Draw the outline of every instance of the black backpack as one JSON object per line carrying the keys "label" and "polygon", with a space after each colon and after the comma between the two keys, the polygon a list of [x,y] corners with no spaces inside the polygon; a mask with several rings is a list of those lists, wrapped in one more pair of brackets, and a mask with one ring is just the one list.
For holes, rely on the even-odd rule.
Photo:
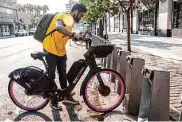
{"label": "black backpack", "polygon": [[57,30],[55,29],[51,31],[51,32],[46,35],[48,29],[50,25],[50,24],[55,16],[57,15],[55,14],[46,14],[46,16],[45,14],[39,23],[37,28],[34,34],[34,38],[40,42],[43,43],[43,40],[48,36]]}

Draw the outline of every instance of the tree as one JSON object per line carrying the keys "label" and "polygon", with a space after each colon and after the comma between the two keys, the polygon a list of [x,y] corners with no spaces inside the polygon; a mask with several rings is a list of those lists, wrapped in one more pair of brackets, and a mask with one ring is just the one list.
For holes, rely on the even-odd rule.
{"label": "tree", "polygon": [[33,12],[34,8],[32,4],[29,4],[30,15],[31,13],[33,16]]}
{"label": "tree", "polygon": [[42,10],[42,7],[39,5],[37,5],[38,15],[39,16]]}
{"label": "tree", "polygon": [[[118,0],[119,4],[123,11],[127,16],[127,23],[128,27],[127,32],[128,41],[127,39],[128,46],[127,44],[128,50],[129,51],[131,51],[131,34],[130,36],[131,28],[130,21],[132,14],[130,17],[130,15],[134,9],[138,8],[139,7],[137,2],[140,0]],[[148,0],[149,4],[150,2],[154,3],[158,3],[160,1],[158,0]]]}
{"label": "tree", "polygon": [[[120,7],[125,14],[127,15],[127,27],[128,25],[127,34],[128,39],[127,41],[127,45],[128,51],[131,51],[131,35],[130,37],[131,28],[130,21],[131,17],[130,15],[134,9],[138,7],[138,4],[137,6],[136,1],[141,1],[139,0],[112,0],[112,2],[109,0],[81,0],[81,2],[87,6],[88,10],[88,11],[83,19],[89,22],[94,23],[99,19],[103,18],[103,17],[105,13],[109,13],[113,16],[117,14],[119,12],[119,7]],[[160,1],[158,0],[148,0],[146,1],[156,3]],[[118,8],[118,4],[119,6]]]}
{"label": "tree", "polygon": [[47,10],[49,10],[48,6],[47,5],[43,5],[42,7],[43,13],[44,16],[47,12]]}
{"label": "tree", "polygon": [[40,16],[41,10],[42,12],[42,7],[39,5],[34,5],[35,16]]}
{"label": "tree", "polygon": [[88,21],[89,22],[94,22],[103,17],[105,13],[111,12],[110,13],[113,15],[117,14],[119,11],[119,10],[115,3],[115,0],[112,1],[114,2],[112,2],[108,0],[81,0],[82,3],[87,6],[88,10],[84,18],[84,20]]}
{"label": "tree", "polygon": [[26,12],[27,13],[31,14],[31,4],[27,4],[23,6]]}
{"label": "tree", "polygon": [[128,24],[127,33],[127,47],[128,51],[132,52],[131,51],[131,33],[130,35],[131,30],[130,19],[131,16],[130,16],[132,8],[136,7],[135,6],[134,2],[135,4],[135,0],[118,0],[120,6],[123,11],[127,16],[127,26]]}
{"label": "tree", "polygon": [[99,27],[100,25],[99,30],[100,28],[99,33],[99,34],[102,38],[103,36],[103,32],[104,30],[103,25],[103,21],[105,13],[111,13],[113,15],[117,14],[119,11],[119,10],[115,3],[115,0],[112,1],[112,2],[108,0],[81,0],[82,3],[85,4],[88,9],[88,10],[84,18],[85,21],[92,23],[94,23],[95,27],[95,33],[96,31],[96,23],[99,19],[100,22]]}

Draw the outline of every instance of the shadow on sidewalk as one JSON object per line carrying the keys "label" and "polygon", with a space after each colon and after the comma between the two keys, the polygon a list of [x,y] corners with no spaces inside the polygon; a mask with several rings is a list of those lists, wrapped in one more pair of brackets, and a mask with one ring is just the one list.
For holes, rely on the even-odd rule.
{"label": "shadow on sidewalk", "polygon": [[[169,42],[171,43],[167,43],[160,41],[151,41],[151,39],[149,41],[142,39],[147,36],[133,36],[132,38],[131,36],[131,41],[132,45],[136,46],[140,46],[152,48],[157,48],[171,50],[170,47],[182,47],[182,44],[173,43]],[[123,36],[119,34],[113,34],[109,36],[109,40],[111,40],[111,41],[115,39],[119,40],[123,40],[126,41],[127,39],[127,37],[125,36]],[[150,38],[157,38],[155,37],[149,36],[151,37]],[[161,37],[156,37],[159,38]],[[117,42],[119,42],[118,40]]]}
{"label": "shadow on sidewalk", "polygon": [[99,116],[98,117],[98,121],[104,121],[106,117],[107,118],[108,118],[112,116],[116,116],[117,117],[113,117],[112,120],[113,121],[120,121],[123,120],[121,121],[126,120],[128,119],[122,118],[122,116],[126,116],[126,118],[129,118],[133,120],[137,121],[137,116],[133,116],[128,114],[126,114],[121,111],[113,111],[108,113],[102,114]]}
{"label": "shadow on sidewalk", "polygon": [[60,111],[58,110],[52,110],[53,120],[54,121],[62,121],[62,119],[60,117]]}
{"label": "shadow on sidewalk", "polygon": [[81,121],[83,120],[79,120],[78,116],[75,112],[75,109],[73,109],[77,106],[76,105],[66,104],[64,104],[67,110],[70,120],[71,121]]}
{"label": "shadow on sidewalk", "polygon": [[[40,120],[40,118],[45,121],[52,121],[48,116],[43,113],[39,112],[25,112],[17,116],[14,120],[15,121],[34,121],[32,120],[33,118],[35,122],[36,121],[38,121],[38,117]],[[27,120],[24,120],[25,119]]]}
{"label": "shadow on sidewalk", "polygon": [[179,112],[171,108],[170,109],[170,120],[174,121],[178,121],[180,114]]}
{"label": "shadow on sidewalk", "polygon": [[157,48],[171,50],[168,48],[173,47],[182,47],[182,44],[168,43],[166,43],[158,41],[147,41],[134,39],[132,42],[133,45],[136,46],[140,46],[152,48]]}

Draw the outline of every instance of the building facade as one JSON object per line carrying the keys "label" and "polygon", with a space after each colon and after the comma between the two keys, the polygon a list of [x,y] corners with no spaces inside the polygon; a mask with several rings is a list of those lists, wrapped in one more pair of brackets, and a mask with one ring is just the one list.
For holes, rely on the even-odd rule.
{"label": "building facade", "polygon": [[[160,0],[156,3],[151,0],[138,0],[139,2],[137,3],[139,7],[138,7],[134,10],[133,11],[131,19],[131,32],[134,33],[139,34],[137,33],[143,34],[159,36],[170,37],[182,37],[182,0]],[[127,19],[126,14],[121,11],[119,16],[118,14],[114,17],[110,17],[109,22],[110,24],[107,26],[109,27],[108,31],[123,32],[127,30]]]}
{"label": "building facade", "polygon": [[[134,18],[133,25],[133,29],[135,33],[142,33],[159,36],[172,37],[182,37],[182,0],[159,0],[159,2],[157,3],[151,3],[151,6],[149,3],[150,6],[143,5],[142,9],[138,10],[135,10],[133,13],[133,20]],[[142,0],[141,1],[142,3]]]}
{"label": "building facade", "polygon": [[77,2],[74,0],[69,0],[67,4],[65,4],[66,12],[70,12],[72,8],[72,6]]}
{"label": "building facade", "polygon": [[17,13],[17,9],[15,9],[2,5],[0,5],[0,36],[5,36],[14,35],[15,30],[15,26],[14,22],[17,21],[18,17]]}
{"label": "building facade", "polygon": [[18,19],[18,16],[16,7],[12,5],[16,4],[17,0],[0,0],[0,36],[7,36],[14,35],[15,31],[15,23]]}

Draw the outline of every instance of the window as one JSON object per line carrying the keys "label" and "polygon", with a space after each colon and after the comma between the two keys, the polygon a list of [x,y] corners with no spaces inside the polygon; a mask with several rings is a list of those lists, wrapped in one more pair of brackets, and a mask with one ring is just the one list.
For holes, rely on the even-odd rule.
{"label": "window", "polygon": [[4,29],[5,27],[5,32],[7,32],[7,27],[5,25]]}
{"label": "window", "polygon": [[14,11],[10,9],[6,8],[0,7],[0,12],[2,13],[13,14]]}
{"label": "window", "polygon": [[173,7],[173,28],[178,28],[182,29],[182,3],[176,2],[174,2]]}
{"label": "window", "polygon": [[9,9],[6,9],[6,13],[11,14],[13,14],[13,10]]}
{"label": "window", "polygon": [[182,29],[182,2],[179,6],[179,28]]}
{"label": "window", "polygon": [[139,31],[144,31],[149,32],[154,31],[154,23],[155,19],[154,21],[155,16],[154,18],[155,12],[155,8],[151,8],[151,9],[139,12]]}

